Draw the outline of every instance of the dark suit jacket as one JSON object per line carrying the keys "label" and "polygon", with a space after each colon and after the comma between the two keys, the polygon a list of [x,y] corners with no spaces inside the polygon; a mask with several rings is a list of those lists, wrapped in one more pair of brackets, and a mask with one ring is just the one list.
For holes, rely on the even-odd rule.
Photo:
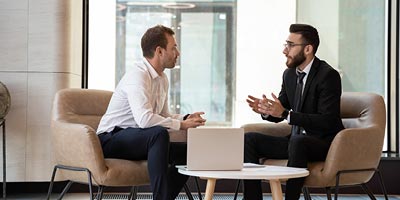
{"label": "dark suit jacket", "polygon": [[[306,81],[306,84],[303,92],[302,101],[299,112],[292,111],[290,115],[290,124],[303,127],[307,134],[318,138],[332,140],[337,133],[344,128],[340,116],[340,102],[342,89],[341,84],[341,79],[339,73],[327,63],[315,57]],[[284,71],[282,87],[278,97],[284,107],[289,110],[293,109],[294,105],[294,97],[296,86],[297,76],[295,68],[289,68]],[[274,122],[279,122],[285,119],[268,116],[266,120]]]}

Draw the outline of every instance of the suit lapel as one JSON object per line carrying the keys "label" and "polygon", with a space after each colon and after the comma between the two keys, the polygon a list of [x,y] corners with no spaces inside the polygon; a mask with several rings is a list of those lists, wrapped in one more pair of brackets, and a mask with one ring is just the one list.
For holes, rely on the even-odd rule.
{"label": "suit lapel", "polygon": [[303,107],[305,97],[307,96],[313,79],[314,79],[316,74],[317,74],[320,63],[320,60],[316,57],[315,57],[309,73],[307,78],[305,87],[302,95],[302,99],[300,103],[300,110],[302,110],[302,105]]}

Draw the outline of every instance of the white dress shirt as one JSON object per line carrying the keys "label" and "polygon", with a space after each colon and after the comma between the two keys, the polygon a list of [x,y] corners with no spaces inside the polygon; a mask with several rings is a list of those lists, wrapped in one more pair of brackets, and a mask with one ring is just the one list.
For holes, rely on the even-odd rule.
{"label": "white dress shirt", "polygon": [[99,126],[97,130],[97,134],[105,132],[111,132],[115,127],[126,128],[130,127],[137,128],[146,128],[159,125],[174,130],[180,130],[180,121],[183,120],[183,115],[169,113],[168,104],[168,91],[169,83],[166,74],[159,75],[147,60],[143,57],[143,61],[135,64],[134,68],[127,72],[119,82],[113,94],[105,115],[101,119]]}

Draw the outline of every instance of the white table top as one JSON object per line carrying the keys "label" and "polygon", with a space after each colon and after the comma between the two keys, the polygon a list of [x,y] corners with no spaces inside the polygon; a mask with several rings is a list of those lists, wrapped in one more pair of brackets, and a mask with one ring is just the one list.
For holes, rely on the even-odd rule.
{"label": "white table top", "polygon": [[185,166],[177,166],[179,173],[191,176],[195,176],[203,178],[227,179],[263,179],[267,180],[280,179],[286,179],[293,178],[304,177],[309,175],[309,171],[306,169],[281,166],[266,165],[263,167],[256,167],[246,168],[246,167],[239,171],[194,171],[185,169]]}

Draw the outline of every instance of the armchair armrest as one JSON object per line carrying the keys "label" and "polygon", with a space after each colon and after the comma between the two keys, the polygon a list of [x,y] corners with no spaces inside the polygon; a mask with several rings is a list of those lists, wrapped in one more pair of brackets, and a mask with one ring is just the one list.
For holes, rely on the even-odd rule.
{"label": "armchair armrest", "polygon": [[[351,128],[345,129],[339,132],[334,139],[331,145],[324,165],[323,172],[322,172],[326,178],[336,176],[337,171],[344,170],[362,169],[371,168],[377,168],[379,163],[383,145],[383,139],[382,135],[385,131],[377,126],[369,126],[371,127],[359,128]],[[356,178],[363,179],[365,183],[373,176],[373,172],[360,173]],[[355,179],[353,175],[353,179]]]}
{"label": "armchair armrest", "polygon": [[241,127],[244,128],[244,132],[256,132],[268,135],[275,136],[285,136],[289,135],[291,130],[291,126],[285,122],[275,123],[265,122],[267,123],[256,123],[246,124]]}
{"label": "armchair armrest", "polygon": [[87,125],[70,123],[65,122],[61,121],[55,121],[53,120],[51,125],[52,127],[52,143],[55,156],[57,164],[87,168],[94,174],[105,172],[107,170],[100,142],[96,133],[94,129]]}

